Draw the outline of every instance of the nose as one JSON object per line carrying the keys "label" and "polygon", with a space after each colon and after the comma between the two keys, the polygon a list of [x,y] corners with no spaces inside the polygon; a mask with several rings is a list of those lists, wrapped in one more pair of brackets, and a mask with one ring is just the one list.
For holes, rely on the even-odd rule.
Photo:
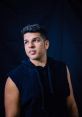
{"label": "nose", "polygon": [[34,46],[33,42],[29,42],[28,46],[29,48],[33,48]]}

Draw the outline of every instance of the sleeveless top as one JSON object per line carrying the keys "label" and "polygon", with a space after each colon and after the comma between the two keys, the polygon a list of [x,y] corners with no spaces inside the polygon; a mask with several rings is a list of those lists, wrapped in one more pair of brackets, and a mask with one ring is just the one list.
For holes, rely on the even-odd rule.
{"label": "sleeveless top", "polygon": [[15,69],[10,72],[9,75],[12,80],[16,85],[20,93],[20,99],[21,117],[61,117],[68,117],[67,109],[66,104],[66,99],[69,94],[70,94],[69,87],[67,79],[67,75],[66,66],[63,62],[61,62],[54,60],[53,59],[48,57],[47,65],[43,68],[39,66],[37,67],[32,64],[28,58],[27,58]]}

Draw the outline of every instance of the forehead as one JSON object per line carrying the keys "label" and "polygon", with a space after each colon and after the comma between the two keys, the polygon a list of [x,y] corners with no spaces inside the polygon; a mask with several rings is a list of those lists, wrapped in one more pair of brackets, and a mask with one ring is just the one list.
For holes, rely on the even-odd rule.
{"label": "forehead", "polygon": [[24,34],[24,39],[32,39],[38,37],[42,36],[40,34],[40,33],[37,32],[33,33],[35,32],[31,33],[29,32]]}

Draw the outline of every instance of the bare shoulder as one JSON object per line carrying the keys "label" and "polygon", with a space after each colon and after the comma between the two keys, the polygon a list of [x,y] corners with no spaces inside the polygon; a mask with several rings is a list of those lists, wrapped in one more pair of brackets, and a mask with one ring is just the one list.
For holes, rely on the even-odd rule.
{"label": "bare shoulder", "polygon": [[[9,93],[19,93],[17,86],[16,85],[12,80],[10,77],[8,77],[7,81],[6,81],[6,84],[5,84],[5,91],[9,92]],[[14,92],[14,91],[16,91]],[[13,92],[12,92],[13,91]]]}
{"label": "bare shoulder", "polygon": [[5,111],[6,117],[12,117],[10,116],[15,117],[15,115],[18,115],[19,111],[19,93],[18,89],[15,84],[9,76],[8,78],[5,85],[4,98],[5,107]]}
{"label": "bare shoulder", "polygon": [[9,99],[15,101],[13,100],[18,100],[19,95],[19,91],[17,87],[10,77],[8,77],[8,78],[5,85],[5,98],[6,102],[8,98],[9,101]]}
{"label": "bare shoulder", "polygon": [[79,114],[77,105],[75,100],[74,93],[72,85],[70,72],[67,66],[66,65],[67,71],[67,79],[69,84],[70,94],[67,98],[67,105],[69,109],[71,117],[79,117]]}
{"label": "bare shoulder", "polygon": [[70,94],[67,98],[67,99],[70,103],[70,99],[71,101],[73,97],[74,100],[74,94],[72,84],[71,79],[70,72],[68,68],[68,66],[66,66],[67,72],[67,78],[69,86],[70,92]]}

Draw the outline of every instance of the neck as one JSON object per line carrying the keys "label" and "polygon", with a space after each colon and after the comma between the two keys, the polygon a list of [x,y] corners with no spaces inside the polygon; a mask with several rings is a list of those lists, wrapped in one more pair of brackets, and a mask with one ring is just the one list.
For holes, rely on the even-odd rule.
{"label": "neck", "polygon": [[47,61],[47,56],[44,57],[40,59],[34,60],[30,59],[31,62],[36,66],[40,66],[44,67],[46,65]]}

